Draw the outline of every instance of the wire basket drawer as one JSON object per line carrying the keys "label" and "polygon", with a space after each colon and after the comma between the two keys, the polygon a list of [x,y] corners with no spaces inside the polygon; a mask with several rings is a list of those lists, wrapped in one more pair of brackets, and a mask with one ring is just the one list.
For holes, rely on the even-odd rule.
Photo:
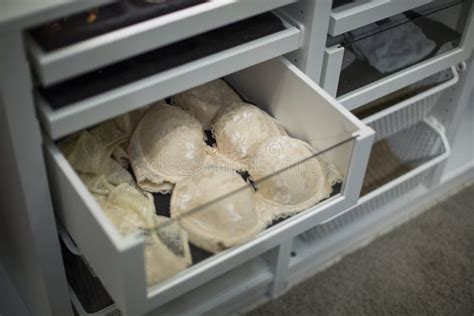
{"label": "wire basket drawer", "polygon": [[422,92],[400,102],[381,111],[364,118],[364,122],[376,131],[375,141],[386,138],[404,129],[413,125],[427,117],[440,98],[444,91],[457,83],[459,79],[457,72],[454,67],[452,67],[433,76],[427,78],[415,84],[411,89],[419,89],[433,84],[433,80],[441,82]]}
{"label": "wire basket drawer", "polygon": [[399,132],[384,140],[378,142],[374,145],[364,181],[361,198],[356,206],[320,225],[300,235],[303,240],[310,241],[319,240],[357,221],[361,218],[379,210],[389,202],[404,195],[422,183],[425,179],[429,178],[437,165],[448,158],[450,154],[450,148],[443,129],[434,119],[428,118],[410,127]]}

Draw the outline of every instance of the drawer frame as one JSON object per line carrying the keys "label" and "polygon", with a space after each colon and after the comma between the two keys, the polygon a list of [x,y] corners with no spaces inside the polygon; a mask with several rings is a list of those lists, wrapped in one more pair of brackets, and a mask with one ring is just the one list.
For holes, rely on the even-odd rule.
{"label": "drawer frame", "polygon": [[[341,193],[264,231],[254,239],[242,245],[223,251],[204,261],[196,264],[166,281],[150,288],[146,287],[143,259],[143,236],[138,234],[122,238],[108,220],[98,204],[50,138],[45,135],[45,152],[54,203],[57,216],[77,244],[79,248],[118,306],[124,313],[137,314],[150,311],[200,286],[271,249],[278,247],[302,232],[334,216],[357,203],[363,177],[374,135],[373,131],[362,123],[339,104],[323,90],[306,77],[299,69],[283,58],[277,58],[244,70],[228,78],[230,84],[239,86],[237,90],[252,100],[251,96],[255,93],[261,95],[262,99],[255,102],[263,107],[274,105],[273,114],[277,116],[295,111],[288,106],[282,107],[288,99],[274,99],[283,96],[294,97],[290,91],[301,96],[298,104],[304,104],[301,113],[316,106],[321,114],[320,118],[315,118],[315,123],[327,124],[331,117],[339,118],[340,128],[350,135],[348,140],[339,135],[348,151],[345,182]],[[266,76],[272,79],[258,87],[254,85],[255,80],[243,80],[243,78],[251,78],[257,80],[259,76]],[[284,277],[274,275],[275,279],[282,281]],[[87,227],[87,235],[83,231],[83,227]],[[282,288],[274,282],[273,287]]]}

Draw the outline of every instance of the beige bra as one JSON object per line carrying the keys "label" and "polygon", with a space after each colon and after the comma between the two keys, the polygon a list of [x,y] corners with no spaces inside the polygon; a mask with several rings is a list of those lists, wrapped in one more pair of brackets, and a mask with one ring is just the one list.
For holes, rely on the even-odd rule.
{"label": "beige bra", "polygon": [[221,79],[218,79],[199,86],[181,93],[173,97],[175,104],[183,109],[192,113],[201,123],[205,130],[209,130],[213,119],[218,111],[222,108],[227,106],[235,102],[240,102],[242,101],[235,91],[227,85],[227,83]]}
{"label": "beige bra", "polygon": [[341,176],[335,167],[329,166],[322,157],[315,157],[316,151],[306,142],[286,136],[269,138],[260,145],[253,156],[249,166],[249,173],[256,184],[259,209],[266,213],[274,219],[288,217],[304,210],[330,196],[333,184],[341,181]]}
{"label": "beige bra", "polygon": [[68,161],[83,181],[89,190],[95,197],[108,195],[113,187],[123,183],[134,185],[134,181],[132,176],[118,161],[111,157],[112,153],[127,137],[123,134],[110,122],[105,122],[89,131],[85,130],[79,133],[73,135],[60,142],[58,145]]}
{"label": "beige bra", "polygon": [[72,136],[59,143],[59,147],[104,211],[107,216],[121,234],[125,236],[140,230],[145,230],[146,234],[145,253],[145,266],[147,283],[151,285],[164,280],[172,276],[192,264],[186,233],[168,218],[155,215],[155,209],[153,199],[150,193],[143,193],[138,190],[130,173],[117,161],[110,157],[112,153],[123,140],[129,137],[118,130],[116,125],[107,122],[99,125],[89,131],[86,130]]}
{"label": "beige bra", "polygon": [[267,223],[263,217],[256,210],[255,199],[253,189],[236,172],[215,168],[208,168],[176,184],[171,199],[171,217],[179,222],[181,227],[187,231],[190,242],[210,252],[215,253],[244,242],[250,239],[264,229]]}
{"label": "beige bra", "polygon": [[129,159],[128,155],[127,150],[129,144],[130,138],[139,122],[144,115],[152,105],[148,105],[114,118],[113,121],[118,128],[127,136],[125,140],[112,152],[112,157],[116,159],[125,168],[129,168]]}
{"label": "beige bra", "polygon": [[218,112],[212,125],[212,130],[216,143],[218,152],[226,156],[237,164],[238,169],[245,169],[248,165],[249,159],[253,156],[259,145],[269,137],[287,135],[282,126],[273,118],[265,112],[251,104],[241,102],[235,103],[222,109]]}
{"label": "beige bra", "polygon": [[121,234],[124,236],[140,231],[145,232],[145,245],[144,249],[145,259],[145,266],[147,285],[153,285],[163,281],[173,276],[191,265],[192,261],[186,232],[181,229],[178,224],[165,217],[156,215],[154,206],[153,197],[150,193],[142,193],[135,188],[126,184],[122,184],[113,189],[105,201],[101,203],[105,213],[109,219]]}
{"label": "beige bra", "polygon": [[168,192],[172,190],[174,184],[195,173],[205,160],[211,149],[205,142],[205,135],[199,122],[189,113],[176,106],[170,106],[162,102],[150,108],[141,120],[132,136],[128,150],[131,165],[137,180],[137,184],[144,190],[152,192]]}

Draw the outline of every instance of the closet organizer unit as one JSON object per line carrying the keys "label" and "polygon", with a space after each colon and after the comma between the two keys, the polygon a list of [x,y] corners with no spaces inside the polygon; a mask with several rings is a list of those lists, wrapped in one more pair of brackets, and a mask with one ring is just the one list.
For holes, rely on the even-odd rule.
{"label": "closet organizer unit", "polygon": [[333,8],[326,46],[325,61],[327,68],[323,73],[321,85],[338,99],[340,103],[351,110],[377,99],[467,59],[472,48],[472,1],[454,0],[440,0],[438,1],[355,1]]}
{"label": "closet organizer unit", "polygon": [[[211,306],[225,297],[227,301],[243,291],[267,292],[275,278],[279,278],[278,256],[265,261],[270,251],[305,231],[343,211],[357,202],[373,138],[373,131],[354,116],[281,55],[298,49],[301,44],[302,31],[271,12],[250,16],[284,5],[290,1],[263,1],[256,6],[250,1],[218,1],[195,3],[178,11],[159,16],[142,18],[136,2],[132,1],[123,7],[106,7],[69,19],[58,21],[29,31],[27,47],[33,69],[39,80],[35,92],[39,118],[45,131],[44,144],[48,173],[56,216],[63,227],[65,250],[81,257],[122,312],[133,315],[158,310],[181,313],[194,307],[190,302],[197,297]],[[192,266],[159,284],[147,286],[145,278],[144,253],[145,237],[142,231],[124,238],[112,224],[55,143],[70,134],[221,77],[246,101],[256,105],[271,115],[283,126],[290,136],[308,142],[315,150],[313,155],[280,170],[274,170],[264,181],[277,177],[282,173],[306,172],[308,159],[318,159],[336,168],[341,175],[325,199],[307,207],[296,215],[270,222],[265,229],[246,242],[212,255],[199,256]],[[141,17],[130,24],[112,23],[114,13],[130,11]],[[73,23],[85,19],[91,23],[105,22],[99,33],[88,33]],[[257,181],[217,198],[209,204],[218,203],[243,190],[259,190]],[[63,42],[53,47],[44,32],[49,27],[61,34]],[[224,21],[222,17],[209,19],[214,11],[233,17]],[[73,42],[67,36],[69,28],[78,31]],[[168,37],[175,28],[179,39]],[[195,212],[205,212],[206,208],[196,207]],[[156,211],[166,213],[161,205]],[[193,30],[193,24],[201,27]]]}

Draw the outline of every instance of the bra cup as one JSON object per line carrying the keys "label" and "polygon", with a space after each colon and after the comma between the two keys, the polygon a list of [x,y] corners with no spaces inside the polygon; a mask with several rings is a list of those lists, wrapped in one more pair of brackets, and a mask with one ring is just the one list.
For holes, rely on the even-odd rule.
{"label": "bra cup", "polygon": [[255,208],[254,191],[236,172],[211,168],[188,178],[176,184],[171,200],[171,217],[179,221],[180,225],[188,232],[189,240],[194,244],[210,252],[215,253],[248,240],[264,228],[266,224],[262,222]]}
{"label": "bra cup", "polygon": [[207,147],[204,140],[205,136],[200,124],[192,115],[179,108],[162,103],[152,107],[145,115],[138,125],[131,139],[128,151],[130,162],[136,176],[138,185],[143,189],[152,192],[168,191],[177,182],[194,173],[206,157]]}
{"label": "bra cup", "polygon": [[210,129],[211,123],[217,113],[220,109],[233,103],[242,101],[238,95],[233,89],[229,87],[225,81],[218,79],[199,86],[181,93],[173,97],[174,103],[178,106],[194,115],[202,125],[205,130]]}
{"label": "bra cup", "polygon": [[203,135],[199,133],[194,129],[187,126],[182,126],[170,131],[153,146],[150,151],[144,152],[144,156],[154,157],[149,163],[150,169],[169,179],[186,177],[192,174],[199,166],[198,164],[205,159],[206,150],[203,141]]}
{"label": "bra cup", "polygon": [[274,218],[284,217],[292,215],[305,209],[328,197],[332,190],[331,186],[326,176],[326,172],[317,157],[310,158],[315,154],[315,150],[308,144],[302,141],[285,136],[269,138],[259,146],[250,164],[249,171],[252,178],[256,183],[258,197],[272,205],[274,209]]}
{"label": "bra cup", "polygon": [[235,103],[219,111],[213,123],[212,130],[217,146],[218,151],[236,162],[246,164],[253,155],[260,144],[270,137],[277,136],[286,135],[286,133],[276,120],[257,107],[251,104],[240,102],[242,103]]}

